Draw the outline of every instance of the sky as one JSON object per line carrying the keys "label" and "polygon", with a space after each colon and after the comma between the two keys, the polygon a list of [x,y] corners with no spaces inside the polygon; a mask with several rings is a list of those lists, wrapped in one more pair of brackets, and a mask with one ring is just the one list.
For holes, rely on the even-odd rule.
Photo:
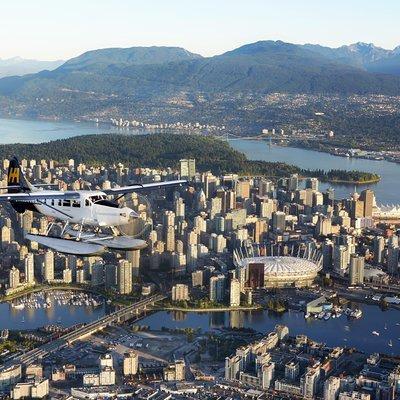
{"label": "sky", "polygon": [[316,43],[333,47],[360,41],[374,44],[386,48],[393,48],[400,44],[400,0],[163,0],[0,0],[0,58],[20,57],[47,60],[68,59],[89,50],[108,47],[123,47],[161,45],[183,47],[190,51],[206,56],[220,54],[244,44],[262,40],[281,40],[294,43]]}

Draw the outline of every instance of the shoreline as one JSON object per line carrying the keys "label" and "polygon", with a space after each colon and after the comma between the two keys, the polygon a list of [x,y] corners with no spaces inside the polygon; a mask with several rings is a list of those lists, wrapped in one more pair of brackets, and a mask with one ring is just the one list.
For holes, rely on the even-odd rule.
{"label": "shoreline", "polygon": [[[83,124],[90,126],[95,129],[100,126],[107,130],[110,129],[120,129],[106,121],[100,121],[97,123],[93,120],[80,120],[79,122],[76,120],[65,119],[43,118],[29,119],[19,116],[8,117],[0,116],[3,120],[45,123],[47,122],[54,123],[68,123],[78,127]],[[316,144],[311,143],[307,146],[302,145],[302,143],[296,140],[288,139],[282,143],[279,141],[275,144],[280,147],[287,147],[298,148],[304,150],[316,151],[338,157],[346,157],[341,154],[337,154],[326,148],[320,148],[316,146]],[[364,185],[377,184],[382,179],[369,179],[364,181],[360,180],[334,179],[325,179],[321,176],[320,181],[341,185]],[[140,132],[147,132],[146,128],[134,128],[128,127],[125,131]],[[364,159],[370,161],[377,161],[372,158],[364,157],[353,157],[356,159]],[[392,162],[395,164],[399,164],[395,161],[384,157],[383,159],[388,162]],[[265,143],[267,139],[263,138],[255,138],[253,140],[257,140]],[[192,133],[183,131],[180,133],[189,135]],[[47,143],[47,141],[40,141],[38,142],[34,141],[34,143]],[[176,132],[176,130],[166,129],[166,131]],[[50,139],[51,142],[58,139]],[[27,142],[23,142],[23,144],[30,144]],[[154,129],[155,133],[159,129]],[[229,138],[227,142],[229,143]]]}
{"label": "shoreline", "polygon": [[76,290],[77,291],[81,291],[90,293],[105,297],[104,294],[92,288],[75,285],[37,285],[28,289],[8,296],[4,296],[0,297],[0,303],[6,303],[31,294],[39,292],[46,292],[56,290],[72,291]]}
{"label": "shoreline", "polygon": [[355,185],[362,185],[379,183],[381,179],[380,178],[378,179],[372,179],[364,181],[359,181],[341,180],[337,180],[331,179],[321,180],[321,182],[324,182],[336,184]]}
{"label": "shoreline", "polygon": [[242,311],[262,311],[265,309],[261,306],[249,306],[235,307],[223,306],[225,307],[200,308],[193,308],[171,307],[156,307],[152,309],[155,311],[174,311],[191,312],[198,313],[219,312]]}
{"label": "shoreline", "polygon": [[[381,159],[376,159],[367,157],[353,156],[349,157],[343,154],[339,154],[335,153],[328,149],[322,149],[318,147],[310,146],[303,146],[297,141],[293,142],[289,141],[285,143],[278,142],[273,144],[279,147],[285,147],[298,148],[300,149],[314,151],[330,155],[335,157],[359,159],[361,160],[376,161],[376,162],[383,161],[390,162],[396,164],[400,164],[400,159],[398,162],[388,158],[386,158],[383,154]],[[374,151],[372,148],[370,149],[365,149],[365,151]],[[390,151],[390,149],[382,150],[383,151]],[[261,139],[259,140],[266,141],[265,139]],[[375,183],[377,182],[372,182]]]}

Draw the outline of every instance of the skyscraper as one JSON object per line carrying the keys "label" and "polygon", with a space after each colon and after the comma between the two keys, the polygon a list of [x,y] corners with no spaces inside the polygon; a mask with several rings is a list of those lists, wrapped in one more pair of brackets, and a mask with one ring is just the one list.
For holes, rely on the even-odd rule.
{"label": "skyscraper", "polygon": [[264,234],[267,232],[268,228],[267,221],[263,220],[259,220],[254,223],[253,238],[254,242],[257,243],[261,243],[264,237]]}
{"label": "skyscraper", "polygon": [[225,283],[226,279],[224,275],[220,274],[216,276],[212,276],[210,279],[210,284],[209,295],[210,301],[216,302],[220,302],[223,301],[225,292]]}
{"label": "skyscraper", "polygon": [[285,229],[285,220],[286,216],[284,212],[280,211],[277,211],[272,214],[272,228],[275,233],[279,232],[283,232]]}
{"label": "skyscraper", "polygon": [[210,218],[210,219],[214,219],[215,216],[221,214],[222,210],[222,199],[217,197],[211,199]]}
{"label": "skyscraper", "polygon": [[203,270],[196,270],[198,271],[193,271],[191,275],[192,277],[192,286],[195,287],[199,286],[199,287],[203,286],[204,273]]}
{"label": "skyscraper", "polygon": [[366,189],[361,192],[360,196],[360,200],[363,201],[364,205],[364,217],[366,217],[371,218],[372,216],[373,207],[374,199],[374,193],[371,189]]}
{"label": "skyscraper", "polygon": [[91,280],[91,284],[94,286],[98,286],[103,284],[104,282],[104,262],[102,261],[98,261],[93,264],[92,269]]}
{"label": "skyscraper", "polygon": [[189,300],[189,289],[187,285],[183,284],[177,284],[172,287],[172,291],[171,296],[172,301],[185,301]]}
{"label": "skyscraper", "polygon": [[335,194],[334,193],[334,189],[332,188],[328,188],[323,194],[324,200],[324,204],[327,205],[333,205],[334,203]]}
{"label": "skyscraper", "polygon": [[381,264],[383,260],[383,254],[385,243],[385,239],[381,236],[376,236],[374,239],[373,243],[374,259],[374,263],[377,264]]}
{"label": "skyscraper", "polygon": [[29,283],[34,283],[35,279],[34,278],[34,257],[33,253],[29,253],[25,256],[24,261],[24,262],[25,282],[31,284]]}
{"label": "skyscraper", "polygon": [[63,270],[63,282],[66,283],[72,283],[72,270],[68,267]]}
{"label": "skyscraper", "polygon": [[209,172],[205,174],[203,174],[202,179],[204,186],[204,190],[205,196],[208,200],[209,199],[215,194],[219,181],[218,180],[213,174]]}
{"label": "skyscraper", "polygon": [[14,288],[18,287],[20,284],[20,273],[18,269],[14,266],[13,266],[9,272],[9,287],[13,289]]}
{"label": "skyscraper", "polygon": [[261,385],[262,389],[266,390],[270,388],[271,385],[274,378],[275,368],[275,363],[271,362],[266,362],[268,363],[263,364],[261,368]]}
{"label": "skyscraper", "polygon": [[109,289],[114,287],[115,285],[116,287],[117,279],[117,267],[113,264],[107,264],[104,266],[105,272],[105,285],[106,289]]}
{"label": "skyscraper", "polygon": [[333,251],[333,260],[334,268],[335,272],[336,272],[341,275],[344,275],[347,269],[348,265],[348,250],[347,246],[343,245],[335,245]]}
{"label": "skyscraper", "polygon": [[360,218],[364,217],[364,202],[357,197],[351,200],[351,218],[354,219]]}
{"label": "skyscraper", "polygon": [[273,185],[272,181],[268,180],[261,179],[259,183],[259,195],[262,196],[270,196],[273,190]]}
{"label": "skyscraper", "polygon": [[308,368],[306,372],[301,378],[302,393],[304,397],[309,398],[314,398],[314,397],[316,393],[320,376],[320,373],[319,368]]}
{"label": "skyscraper", "polygon": [[163,217],[163,222],[164,232],[166,232],[167,227],[170,226],[174,226],[175,224],[175,213],[172,211],[168,210],[164,212]]}
{"label": "skyscraper", "polygon": [[309,189],[311,189],[315,191],[319,191],[318,190],[319,183],[318,178],[312,177],[306,179],[305,187]]}
{"label": "skyscraper", "polygon": [[11,242],[12,236],[12,229],[5,225],[1,229],[1,239],[2,249],[5,249],[10,242]]}
{"label": "skyscraper", "polygon": [[316,227],[316,231],[317,235],[326,236],[330,235],[332,232],[332,223],[331,219],[323,215],[319,215]]}
{"label": "skyscraper", "polygon": [[181,179],[186,179],[190,180],[195,176],[196,172],[195,159],[181,159],[180,162],[180,175]]}
{"label": "skyscraper", "polygon": [[167,251],[171,252],[175,250],[175,231],[174,226],[168,226],[166,232],[166,251]]}
{"label": "skyscraper", "polygon": [[350,258],[349,279],[349,284],[352,285],[358,285],[363,283],[364,279],[364,265],[365,261],[363,256],[360,256],[355,254],[351,254]]}
{"label": "skyscraper", "polygon": [[300,369],[299,364],[298,362],[290,361],[292,362],[288,362],[285,366],[285,379],[289,380],[290,381],[294,381],[298,378]]}
{"label": "skyscraper", "polygon": [[298,190],[298,186],[299,178],[298,174],[293,174],[289,177],[288,182],[288,190],[293,191],[294,191]]}
{"label": "skyscraper", "polygon": [[127,252],[126,255],[127,260],[131,263],[132,267],[132,271],[133,277],[137,278],[139,276],[140,268],[140,250],[133,250]]}
{"label": "skyscraper", "polygon": [[54,255],[53,251],[49,250],[47,250],[44,255],[44,259],[42,267],[42,276],[44,281],[46,282],[50,282],[54,280]]}
{"label": "skyscraper", "polygon": [[237,184],[236,189],[237,197],[244,199],[246,199],[250,197],[250,182],[248,181],[238,181]]}
{"label": "skyscraper", "polygon": [[340,377],[331,376],[325,381],[324,388],[324,400],[336,400],[338,397],[340,390]]}
{"label": "skyscraper", "polygon": [[175,200],[175,212],[176,218],[179,222],[179,220],[184,220],[185,218],[185,204],[182,198],[181,199],[180,197]]}
{"label": "skyscraper", "polygon": [[234,278],[231,280],[230,287],[230,307],[239,307],[240,305],[240,283],[238,279]]}
{"label": "skyscraper", "polygon": [[117,282],[118,290],[120,294],[130,294],[132,291],[132,268],[130,263],[126,260],[120,260],[117,269]]}
{"label": "skyscraper", "polygon": [[136,352],[132,351],[129,352],[124,354],[123,363],[123,372],[124,376],[129,376],[136,375],[138,371],[138,356]]}
{"label": "skyscraper", "polygon": [[399,254],[400,250],[398,246],[394,245],[389,245],[388,247],[387,260],[387,269],[388,273],[392,275],[396,275],[398,272]]}

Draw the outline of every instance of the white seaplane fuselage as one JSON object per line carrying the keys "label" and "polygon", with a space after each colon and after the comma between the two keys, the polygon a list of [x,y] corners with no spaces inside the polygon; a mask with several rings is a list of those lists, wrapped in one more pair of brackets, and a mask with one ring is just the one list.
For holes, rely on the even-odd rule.
{"label": "white seaplane fuselage", "polygon": [[[128,207],[120,207],[115,203],[108,200],[106,194],[100,191],[79,191],[79,197],[73,200],[53,199],[48,198],[38,202],[34,201],[35,207],[39,213],[53,218],[71,223],[86,225],[97,227],[108,227],[126,225],[134,218],[138,217],[137,213]],[[53,195],[56,193],[69,193],[60,191],[48,190],[44,190],[39,193]]]}

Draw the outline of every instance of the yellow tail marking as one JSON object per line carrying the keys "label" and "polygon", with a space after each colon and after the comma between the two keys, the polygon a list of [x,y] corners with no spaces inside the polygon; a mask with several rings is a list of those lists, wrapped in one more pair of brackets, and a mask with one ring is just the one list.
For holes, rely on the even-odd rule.
{"label": "yellow tail marking", "polygon": [[8,182],[11,183],[19,183],[20,175],[20,169],[17,167],[13,168],[11,168],[8,175]]}

